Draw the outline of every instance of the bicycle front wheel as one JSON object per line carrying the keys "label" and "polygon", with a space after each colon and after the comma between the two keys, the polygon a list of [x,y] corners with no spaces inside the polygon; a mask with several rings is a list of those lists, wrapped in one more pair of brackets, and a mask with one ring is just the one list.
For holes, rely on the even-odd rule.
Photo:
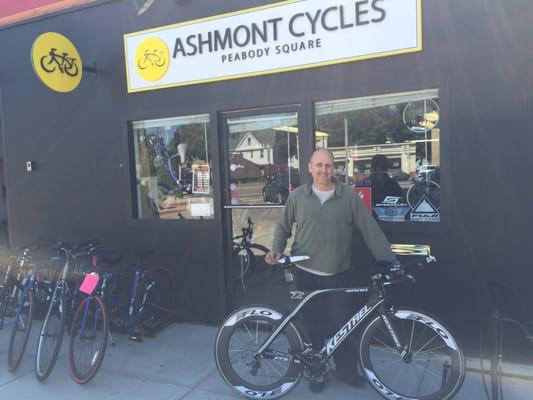
{"label": "bicycle front wheel", "polygon": [[245,280],[250,277],[254,269],[254,256],[251,250],[248,248],[237,246],[235,246],[232,251],[232,260],[233,272],[234,280],[241,281]]}
{"label": "bicycle front wheel", "polygon": [[50,374],[56,362],[62,343],[66,325],[65,297],[63,291],[57,290],[51,301],[44,321],[41,330],[38,343],[35,365],[35,369],[36,377],[41,381],[47,378]]}
{"label": "bicycle front wheel", "polygon": [[170,271],[165,268],[154,268],[149,274],[141,283],[139,290],[139,296],[137,302],[137,319],[140,327],[145,335],[152,335],[164,326],[167,322],[174,308],[175,294],[175,289],[174,280]]}
{"label": "bicycle front wheel", "polygon": [[215,343],[215,357],[218,370],[227,384],[243,395],[251,399],[264,398],[274,399],[283,396],[295,387],[301,376],[301,364],[295,362],[294,355],[303,351],[303,337],[293,324],[289,323],[266,350],[260,358],[254,358],[254,354],[274,331],[282,320],[283,315],[275,310],[259,306],[249,306],[236,311],[223,322],[218,331]]}
{"label": "bicycle front wheel", "polygon": [[3,326],[7,307],[8,299],[8,289],[6,286],[7,283],[1,286],[0,287],[0,329],[3,329]]}
{"label": "bicycle front wheel", "polygon": [[15,319],[10,338],[8,352],[8,370],[13,373],[19,366],[26,348],[30,333],[32,324],[34,308],[34,299],[32,291],[30,288],[26,288],[21,297],[18,308],[16,312]]}
{"label": "bicycle front wheel", "polygon": [[83,301],[76,312],[72,324],[69,343],[69,366],[70,372],[75,382],[82,384],[86,383],[93,379],[102,363],[106,349],[109,330],[107,313],[102,299],[98,296],[90,296]]}
{"label": "bicycle front wheel", "polygon": [[447,328],[435,318],[421,312],[407,309],[399,309],[388,317],[399,339],[403,349],[402,355],[400,355],[386,325],[381,316],[376,317],[366,328],[362,334],[360,350],[360,358],[363,371],[370,383],[377,392],[387,399],[394,398],[403,398],[413,400],[445,400],[453,398],[462,385],[465,375],[465,362],[463,354],[456,341]]}

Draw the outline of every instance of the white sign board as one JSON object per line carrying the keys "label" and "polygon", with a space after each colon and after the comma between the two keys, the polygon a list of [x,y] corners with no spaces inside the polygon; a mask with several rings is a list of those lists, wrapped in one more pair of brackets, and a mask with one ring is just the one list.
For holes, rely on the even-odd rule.
{"label": "white sign board", "polygon": [[124,35],[128,92],[134,92],[276,73],[353,61],[421,51],[422,47],[421,29],[421,0],[291,0],[236,12]]}

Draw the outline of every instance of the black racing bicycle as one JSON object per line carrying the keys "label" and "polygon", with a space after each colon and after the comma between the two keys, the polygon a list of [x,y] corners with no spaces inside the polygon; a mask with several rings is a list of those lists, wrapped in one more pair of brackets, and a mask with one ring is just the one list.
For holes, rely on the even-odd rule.
{"label": "black racing bicycle", "polygon": [[[386,399],[403,400],[451,400],[461,387],[465,376],[465,362],[462,350],[448,328],[437,319],[419,310],[395,307],[390,301],[387,292],[387,287],[405,282],[414,282],[413,270],[436,260],[430,255],[415,263],[393,266],[371,276],[371,286],[301,292],[296,290],[290,269],[295,262],[310,259],[306,256],[283,257],[278,262],[285,275],[292,298],[303,299],[288,316],[267,306],[247,306],[236,311],[227,317],[218,330],[215,343],[215,357],[218,370],[227,384],[246,397],[253,399],[262,398],[273,399],[285,395],[296,386],[303,375],[311,381],[322,379],[329,371],[329,360],[338,347],[358,326],[363,325],[359,348],[359,355],[362,372],[373,388]],[[332,293],[343,294],[368,294],[369,299],[325,344],[321,350],[313,349],[305,329],[296,318],[302,307],[315,297]]]}

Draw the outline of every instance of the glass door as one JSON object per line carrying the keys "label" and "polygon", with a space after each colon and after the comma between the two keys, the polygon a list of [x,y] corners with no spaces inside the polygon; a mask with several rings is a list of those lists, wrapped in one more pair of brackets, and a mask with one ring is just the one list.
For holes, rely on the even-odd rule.
{"label": "glass door", "polygon": [[271,247],[275,225],[282,212],[287,197],[300,183],[300,146],[298,112],[297,107],[278,110],[257,110],[245,113],[234,113],[225,115],[223,123],[226,141],[224,158],[225,168],[224,208],[228,237],[227,245],[231,252],[227,275],[230,301],[234,306],[260,301],[268,301],[273,295],[272,288],[280,277],[264,263],[264,256]]}

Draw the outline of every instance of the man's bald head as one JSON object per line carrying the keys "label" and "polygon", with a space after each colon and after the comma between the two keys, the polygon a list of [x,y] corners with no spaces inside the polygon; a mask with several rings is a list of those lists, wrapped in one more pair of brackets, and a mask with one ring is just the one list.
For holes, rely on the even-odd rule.
{"label": "man's bald head", "polygon": [[312,155],[310,159],[309,164],[313,164],[316,157],[316,155],[325,155],[329,156],[332,166],[334,162],[334,157],[332,152],[331,151],[331,150],[324,148],[320,148],[316,150],[315,150]]}
{"label": "man's bald head", "polygon": [[313,183],[319,190],[331,190],[332,186],[332,175],[334,167],[333,156],[332,152],[324,148],[316,150],[312,155],[308,167],[308,172],[312,175]]}

